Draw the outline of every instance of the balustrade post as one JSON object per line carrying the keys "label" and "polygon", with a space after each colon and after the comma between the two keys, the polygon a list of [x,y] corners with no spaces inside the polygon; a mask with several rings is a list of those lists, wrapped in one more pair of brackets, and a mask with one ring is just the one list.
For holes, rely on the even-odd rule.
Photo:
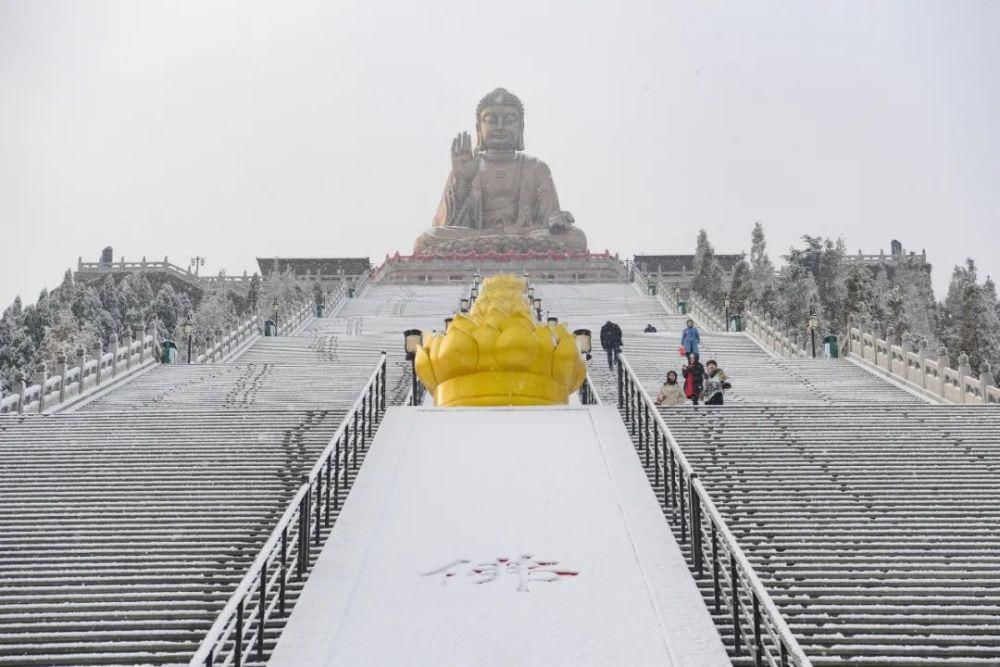
{"label": "balustrade post", "polygon": [[103,357],[103,347],[101,341],[97,340],[94,344],[94,348],[93,351],[96,359],[95,374],[95,388],[101,384],[103,371],[102,367]]}
{"label": "balustrade post", "polygon": [[245,599],[240,599],[237,605],[235,624],[234,661],[235,667],[242,667],[244,629]]}
{"label": "balustrade post", "polygon": [[939,349],[937,362],[938,366],[939,388],[939,394],[941,398],[946,399],[947,397],[947,390],[946,371],[950,366],[950,360],[947,348],[942,345]]}
{"label": "balustrade post", "polygon": [[616,360],[617,370],[618,407],[620,411],[624,407],[623,384],[623,370],[621,358],[617,356]]}
{"label": "balustrade post", "polygon": [[989,396],[988,389],[996,385],[993,376],[991,366],[986,360],[980,364],[980,373],[979,377],[980,389],[983,404],[985,405],[989,403],[988,398]]}
{"label": "balustrade post", "polygon": [[62,403],[65,399],[65,392],[67,377],[68,366],[67,361],[67,356],[63,353],[57,354],[56,373],[60,378],[58,403]]}
{"label": "balustrade post", "polygon": [[26,387],[25,376],[22,371],[17,371],[15,375],[13,389],[18,396],[18,400],[16,406],[16,410],[18,414],[23,414],[24,402],[24,395]]}
{"label": "balustrade post", "polygon": [[45,384],[48,378],[47,369],[45,362],[37,364],[31,383],[39,385],[39,395],[37,412],[41,413],[44,409],[45,399]]}
{"label": "balustrade post", "polygon": [[288,527],[287,525],[282,528],[281,541],[281,556],[279,582],[279,613],[283,618],[286,614],[286,584],[288,567],[287,564],[288,540]]}
{"label": "balustrade post", "polygon": [[126,370],[129,370],[131,367],[131,352],[133,340],[132,337],[132,333],[129,331],[123,335],[123,345],[125,348],[125,354]]}
{"label": "balustrade post", "polygon": [[118,335],[113,335],[111,347],[112,359],[111,366],[112,378],[116,378],[117,374],[118,359],[120,346],[120,341]]}
{"label": "balustrade post", "polygon": [[752,610],[754,641],[754,661],[755,667],[762,667],[763,652],[761,628],[761,616],[759,599],[755,591],[751,593],[752,603]]}
{"label": "balustrade post", "polygon": [[863,361],[864,359],[864,352],[865,344],[864,337],[865,333],[864,320],[859,319],[857,323],[858,335],[858,350],[854,353],[860,356]]}
{"label": "balustrade post", "polygon": [[265,619],[267,609],[266,598],[266,588],[267,580],[268,560],[265,558],[260,574],[258,598],[258,629],[256,638],[257,652],[257,659],[262,661],[264,652],[264,645]]}
{"label": "balustrade post", "polygon": [[78,370],[78,388],[77,395],[81,396],[84,390],[84,376],[86,360],[86,352],[82,346],[76,348],[76,362]]}
{"label": "balustrade post", "polygon": [[162,356],[158,339],[157,338],[157,329],[155,321],[151,321],[146,324],[145,330],[145,334],[143,338],[143,345],[145,345],[145,337],[150,336],[150,353],[153,357],[154,361],[158,361]]}
{"label": "balustrade post", "polygon": [[138,362],[140,366],[145,360],[145,332],[143,328],[137,327],[133,331],[133,341],[138,340],[139,344],[139,355]]}
{"label": "balustrade post", "polygon": [[961,398],[960,403],[966,403],[966,379],[971,373],[971,368],[969,362],[969,358],[966,352],[962,351],[959,356],[958,361],[958,379]]}
{"label": "balustrade post", "polygon": [[920,386],[926,389],[927,387],[927,368],[926,364],[927,356],[928,342],[926,338],[922,336],[917,345],[917,351],[919,355],[920,371]]}
{"label": "balustrade post", "polygon": [[740,616],[739,607],[740,601],[738,587],[738,574],[735,556],[730,550],[730,599],[732,612],[734,651],[736,655],[742,655],[742,648]]}
{"label": "balustrade post", "polygon": [[703,556],[701,546],[702,537],[701,524],[700,499],[696,493],[695,482],[697,475],[693,473],[689,476],[688,490],[690,498],[691,549],[692,547],[693,564],[699,577],[703,576]]}
{"label": "balustrade post", "polygon": [[896,375],[901,375],[904,380],[909,380],[909,353],[913,346],[913,338],[911,333],[907,331],[901,332],[900,340],[900,344],[902,360],[902,372]]}
{"label": "balustrade post", "polygon": [[716,525],[714,521],[711,522],[711,547],[712,569],[714,600],[714,611],[716,615],[721,614],[721,599],[720,570],[718,556],[718,542]]}

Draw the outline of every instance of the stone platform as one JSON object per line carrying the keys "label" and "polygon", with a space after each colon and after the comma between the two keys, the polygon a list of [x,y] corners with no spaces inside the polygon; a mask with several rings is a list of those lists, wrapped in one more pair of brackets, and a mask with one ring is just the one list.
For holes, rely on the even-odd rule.
{"label": "stone platform", "polygon": [[539,252],[517,253],[499,253],[487,252],[405,256],[398,253],[387,258],[374,272],[372,282],[384,284],[434,284],[467,283],[477,274],[484,276],[501,273],[528,274],[534,282],[578,283],[583,282],[623,282],[627,280],[627,269],[617,257],[608,253],[543,253]]}

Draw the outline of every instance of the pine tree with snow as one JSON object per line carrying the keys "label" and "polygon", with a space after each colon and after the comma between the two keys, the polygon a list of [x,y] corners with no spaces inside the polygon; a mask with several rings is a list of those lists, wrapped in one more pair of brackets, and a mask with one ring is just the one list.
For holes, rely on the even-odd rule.
{"label": "pine tree with snow", "polygon": [[693,270],[692,290],[716,308],[721,308],[726,291],[724,273],[715,256],[714,249],[708,239],[707,232],[702,228],[698,234]]}
{"label": "pine tree with snow", "polygon": [[747,308],[752,301],[754,296],[750,265],[745,260],[741,260],[734,266],[732,281],[729,292],[730,308],[730,313],[739,314],[744,313]]}
{"label": "pine tree with snow", "polygon": [[775,268],[767,253],[767,245],[763,226],[761,222],[756,221],[751,236],[750,265],[750,279],[755,307],[764,312],[770,312],[774,310]]}

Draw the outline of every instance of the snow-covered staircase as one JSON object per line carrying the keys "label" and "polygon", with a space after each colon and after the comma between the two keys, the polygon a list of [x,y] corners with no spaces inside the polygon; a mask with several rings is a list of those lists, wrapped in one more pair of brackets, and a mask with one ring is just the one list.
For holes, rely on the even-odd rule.
{"label": "snow-covered staircase", "polygon": [[746,406],[661,409],[660,414],[804,650],[814,665],[1000,665],[1000,462],[1000,414],[995,408],[881,404],[870,406]]}
{"label": "snow-covered staircase", "polygon": [[[401,402],[409,387],[401,333],[414,325],[431,329],[458,304],[460,287],[414,289],[371,286],[357,298],[348,300],[328,318],[309,320],[295,335],[261,338],[229,363],[159,366],[109,391],[99,392],[63,415],[0,416],[0,665],[81,665],[187,664],[317,459],[342,424],[386,351],[387,357],[386,405]],[[344,500],[377,424],[344,454],[350,465],[340,471],[339,500]],[[292,608],[303,582],[292,577],[286,591],[286,606]],[[265,645],[272,646],[282,623],[269,625]],[[369,401],[366,418],[378,421]],[[323,522],[320,539],[330,531]]]}
{"label": "snow-covered staircase", "polygon": [[[782,664],[773,636],[764,631],[759,657],[753,644],[754,617],[746,579],[740,574],[739,638],[736,642],[727,553],[703,507],[699,513],[700,549],[692,540],[691,477],[680,474],[688,464],[789,630],[811,664],[916,667],[930,665],[1000,665],[1000,513],[992,508],[1000,497],[1000,412],[995,408],[930,405],[919,397],[845,360],[775,359],[743,334],[703,332],[702,359],[716,358],[735,384],[722,407],[643,408],[643,392],[633,391],[630,408],[623,409],[641,460],[693,571],[698,550],[702,575],[695,577],[736,665]],[[595,331],[608,318],[620,323],[625,333],[625,356],[636,383],[654,397],[667,371],[682,366],[677,350],[683,318],[645,311],[657,301],[618,285],[618,297],[605,293],[606,316],[572,288],[544,286],[560,298],[550,306],[575,326],[582,317]],[[618,402],[618,377],[596,350],[590,375],[604,403]],[[667,430],[687,464],[672,456]],[[641,334],[647,320],[659,329],[657,334]]]}

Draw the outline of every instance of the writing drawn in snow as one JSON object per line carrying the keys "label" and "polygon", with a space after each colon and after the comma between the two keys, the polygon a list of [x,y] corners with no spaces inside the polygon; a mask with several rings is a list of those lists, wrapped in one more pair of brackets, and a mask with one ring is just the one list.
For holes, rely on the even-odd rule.
{"label": "writing drawn in snow", "polygon": [[490,561],[477,563],[467,559],[458,559],[438,568],[420,574],[425,577],[439,576],[442,586],[452,581],[460,581],[473,584],[486,584],[508,579],[516,581],[518,592],[529,592],[532,583],[552,583],[577,576],[580,572],[560,566],[558,561],[538,559],[531,554],[523,554],[517,559],[498,557]]}

